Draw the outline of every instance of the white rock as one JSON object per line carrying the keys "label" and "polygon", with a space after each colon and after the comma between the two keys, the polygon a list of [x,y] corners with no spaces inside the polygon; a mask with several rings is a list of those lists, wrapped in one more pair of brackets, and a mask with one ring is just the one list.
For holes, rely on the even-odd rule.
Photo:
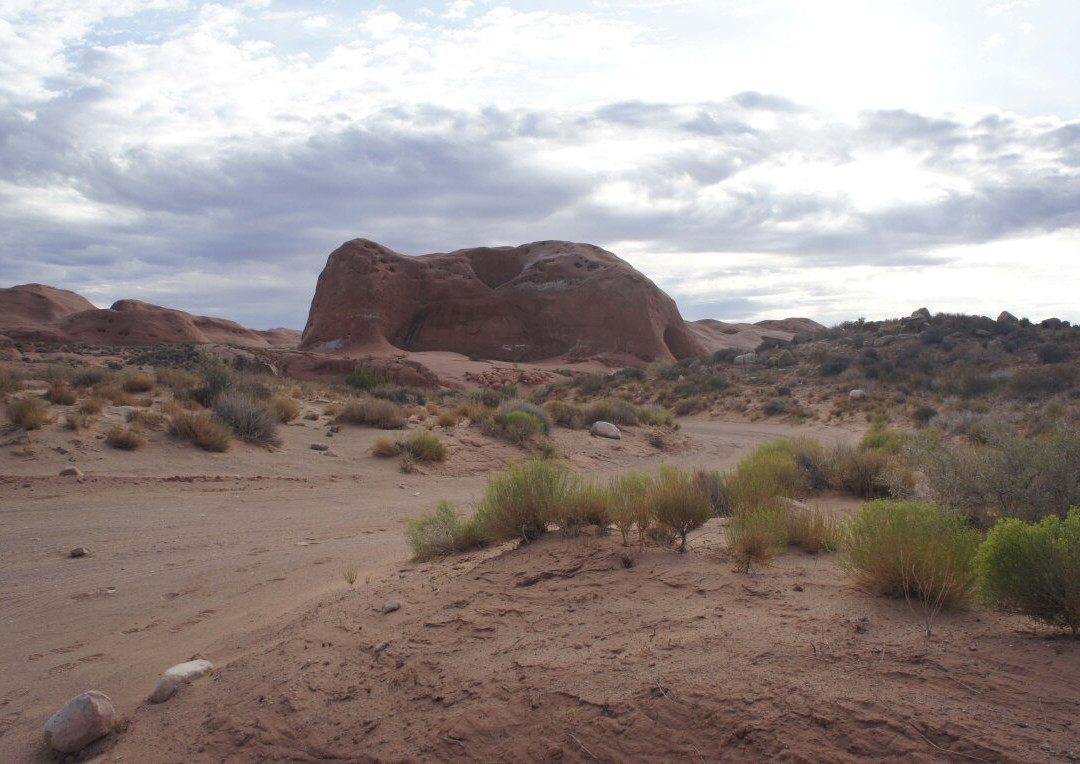
{"label": "white rock", "polygon": [[597,421],[591,427],[590,432],[595,436],[612,439],[621,439],[621,432],[617,426],[609,422]]}
{"label": "white rock", "polygon": [[214,668],[211,662],[204,660],[194,660],[173,666],[162,674],[149,698],[151,703],[161,703],[171,698],[183,684],[189,683],[210,673]]}
{"label": "white rock", "polygon": [[756,353],[748,353],[747,354],[737,355],[733,360],[734,365],[752,365],[757,361],[757,357]]}
{"label": "white rock", "polygon": [[70,476],[73,477],[80,478],[84,475],[78,468],[73,466],[71,467],[67,467],[63,469],[59,472],[59,476],[66,477]]}
{"label": "white rock", "polygon": [[43,732],[46,744],[58,752],[76,753],[92,742],[108,734],[115,724],[115,709],[109,697],[98,691],[92,690],[69,699],[46,722]]}
{"label": "white rock", "polygon": [[388,614],[399,610],[401,606],[399,602],[394,600],[389,600],[382,605],[381,610],[382,614]]}
{"label": "white rock", "polygon": [[864,390],[860,389],[854,389],[849,392],[849,398],[853,400],[863,400],[867,398],[867,394]]}

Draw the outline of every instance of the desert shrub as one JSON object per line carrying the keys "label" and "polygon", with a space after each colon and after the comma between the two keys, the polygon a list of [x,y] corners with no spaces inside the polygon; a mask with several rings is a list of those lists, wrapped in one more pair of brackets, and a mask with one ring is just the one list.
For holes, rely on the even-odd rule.
{"label": "desert shrub", "polygon": [[227,391],[233,382],[232,372],[223,359],[208,352],[201,352],[199,359],[199,374],[201,382],[200,386],[191,391],[191,397],[205,407],[211,408],[218,398]]}
{"label": "desert shrub", "polygon": [[448,456],[448,448],[439,437],[427,430],[417,430],[411,434],[403,446],[403,450],[413,455],[416,460],[422,462],[445,462]]}
{"label": "desert shrub", "polygon": [[172,436],[189,441],[201,449],[211,452],[224,452],[228,450],[232,435],[230,428],[213,418],[209,411],[198,411],[178,410],[170,416],[169,432]]}
{"label": "desert shrub", "polygon": [[307,411],[303,416],[304,419],[310,421],[317,421],[319,418],[319,413],[312,411]]}
{"label": "desert shrub", "polygon": [[550,400],[544,406],[545,411],[555,425],[569,429],[581,429],[584,425],[584,415],[582,409],[578,406],[558,400]]}
{"label": "desert shrub", "polygon": [[612,499],[606,487],[597,483],[578,478],[573,480],[565,498],[553,507],[552,523],[558,525],[564,536],[577,536],[585,526],[596,525],[604,532],[610,522],[609,509]]}
{"label": "desert shrub", "polygon": [[121,383],[121,387],[125,392],[134,394],[153,390],[155,379],[151,374],[144,372],[131,372],[124,377]]}
{"label": "desert shrub", "polygon": [[1068,359],[1070,354],[1068,348],[1061,344],[1053,342],[1047,342],[1036,347],[1036,354],[1041,363],[1048,364],[1059,363]]}
{"label": "desert shrub", "polygon": [[459,421],[459,415],[455,411],[449,410],[443,410],[438,413],[436,420],[437,425],[447,429],[455,427]]}
{"label": "desert shrub", "polygon": [[75,392],[70,387],[61,384],[48,387],[45,398],[51,403],[57,405],[73,405],[77,399]]}
{"label": "desert shrub", "polygon": [[0,397],[22,390],[22,383],[19,377],[11,370],[0,366]]}
{"label": "desert shrub", "polygon": [[167,416],[171,416],[179,412],[187,412],[203,410],[201,405],[196,401],[192,399],[173,399],[175,400],[161,402],[158,409]]}
{"label": "desert shrub", "polygon": [[499,393],[497,389],[488,387],[477,391],[471,395],[471,399],[476,402],[488,408],[496,408],[504,401],[504,397]]}
{"label": "desert shrub", "polygon": [[565,500],[572,487],[571,476],[564,466],[553,460],[532,460],[511,466],[504,472],[491,477],[488,481],[478,509],[478,519],[483,529],[496,539],[505,540],[516,538],[532,540],[541,536],[555,515],[558,505]]}
{"label": "desert shrub", "polygon": [[110,375],[109,371],[105,368],[92,366],[88,366],[77,369],[72,373],[70,382],[73,387],[80,388],[89,388],[105,381]]}
{"label": "desert shrub", "polygon": [[393,402],[402,405],[408,404],[420,406],[426,404],[427,396],[423,391],[416,388],[391,384],[387,384],[372,388],[368,392],[373,397]]}
{"label": "desert shrub", "polygon": [[[629,533],[639,518],[645,518],[646,528],[651,514],[650,498],[652,479],[648,474],[638,471],[629,471],[618,474],[610,479],[608,486],[610,501],[608,510],[611,521],[621,533],[623,546],[629,546]],[[643,544],[644,536],[639,525],[639,537]]]}
{"label": "desert shrub", "polygon": [[100,415],[104,409],[105,402],[98,398],[91,398],[81,402],[78,407],[78,413],[85,415]]}
{"label": "desert shrub", "polygon": [[496,422],[513,412],[522,412],[527,414],[541,422],[543,435],[549,435],[552,427],[552,420],[546,411],[542,408],[533,404],[518,400],[509,400],[501,405],[498,409],[495,416]]}
{"label": "desert shrub", "polygon": [[696,397],[691,397],[679,400],[674,403],[671,410],[675,416],[687,416],[696,412],[702,408],[702,400]]}
{"label": "desert shrub", "polygon": [[255,401],[237,392],[228,392],[218,397],[213,407],[214,415],[224,423],[229,426],[235,436],[249,442],[275,446],[280,444],[282,439],[278,436],[276,422],[269,412]]}
{"label": "desert shrub", "polygon": [[344,408],[342,404],[336,402],[330,403],[325,406],[322,411],[323,415],[336,418],[338,416],[343,412]]}
{"label": "desert shrub", "polygon": [[135,450],[145,445],[146,439],[141,430],[137,427],[127,427],[123,425],[117,424],[111,427],[108,431],[104,442],[111,447],[123,450]]}
{"label": "desert shrub", "polygon": [[781,497],[794,497],[800,489],[799,471],[794,459],[791,441],[778,440],[761,446],[737,464],[728,478],[732,513],[736,515],[754,510],[779,507]]}
{"label": "desert shrub", "polygon": [[926,426],[932,419],[938,415],[938,411],[929,405],[921,404],[911,412],[911,417],[917,426]]}
{"label": "desert shrub", "polygon": [[781,552],[788,543],[789,522],[787,510],[783,507],[759,504],[733,515],[726,529],[728,546],[733,556],[745,572],[749,572],[752,563],[764,564]]}
{"label": "desert shrub", "polygon": [[137,427],[158,430],[163,428],[167,421],[165,415],[159,412],[140,410],[136,409],[128,412],[125,418],[126,422]]}
{"label": "desert shrub", "polygon": [[288,423],[295,419],[300,413],[300,407],[298,403],[290,397],[278,394],[271,396],[265,405],[265,407],[272,417],[279,423]]}
{"label": "desert shrub", "polygon": [[393,439],[385,436],[378,436],[372,448],[373,455],[382,458],[391,458],[399,456],[402,453],[403,445],[402,441]]}
{"label": "desert shrub", "polygon": [[544,433],[544,424],[542,420],[526,412],[517,410],[498,416],[495,421],[499,434],[516,444],[521,445]]}
{"label": "desert shrub", "polygon": [[104,398],[114,405],[119,406],[132,406],[137,405],[137,399],[132,395],[121,389],[117,386],[109,383],[103,383],[96,385],[93,389],[93,393],[95,397]]}
{"label": "desert shrub", "polygon": [[513,399],[518,397],[518,385],[515,383],[507,383],[494,387],[494,389],[499,395],[505,399]]}
{"label": "desert shrub", "polygon": [[80,413],[68,413],[65,417],[63,425],[67,430],[75,431],[88,428],[93,423],[94,419],[92,416]]}
{"label": "desert shrub", "polygon": [[399,471],[404,474],[413,474],[419,471],[417,459],[413,454],[405,450],[402,450],[399,457]]}
{"label": "desert shrub", "polygon": [[368,367],[362,365],[358,365],[348,374],[345,381],[348,386],[361,390],[370,390],[378,386],[386,384],[386,377],[382,370]]}
{"label": "desert shrub", "polygon": [[831,486],[861,498],[873,498],[887,495],[887,486],[882,478],[890,463],[889,455],[879,450],[861,450],[845,445],[840,445],[832,452],[829,471],[829,481]]}
{"label": "desert shrub", "polygon": [[584,424],[590,425],[598,421],[606,421],[621,426],[632,426],[638,423],[638,411],[636,406],[629,402],[618,398],[603,398],[587,405],[583,410]]}
{"label": "desert shrub", "polygon": [[1080,636],[1080,509],[1072,508],[1063,520],[1056,516],[1047,517],[1037,524],[1027,523],[1015,518],[1004,519],[993,527],[974,558],[979,591],[983,599],[998,609],[1027,616],[1053,627],[1070,629],[1074,637]]}
{"label": "desert shrub", "polygon": [[858,584],[877,594],[908,597],[934,603],[945,608],[965,602],[975,583],[972,563],[981,539],[980,532],[969,527],[961,514],[936,504],[906,501],[878,500],[864,504],[844,528],[841,545],[841,565]]}
{"label": "desert shrub", "polygon": [[1013,395],[1020,398],[1036,398],[1040,396],[1052,395],[1068,391],[1074,384],[1076,379],[1077,371],[1072,365],[1057,365],[1049,368],[1031,369],[1021,369],[1014,374],[1009,381],[1008,388]]}
{"label": "desert shrub", "polygon": [[818,366],[818,373],[822,376],[836,376],[847,370],[851,363],[850,357],[837,353],[829,353]]}
{"label": "desert shrub", "polygon": [[700,527],[713,516],[713,510],[704,494],[697,487],[693,475],[680,469],[665,465],[661,467],[658,477],[652,483],[649,495],[656,523],[678,538],[680,542],[678,552],[685,553],[687,533]]}
{"label": "desert shrub", "polygon": [[337,416],[336,421],[360,425],[372,426],[381,429],[402,429],[405,425],[405,420],[399,406],[389,401],[370,398],[353,398],[346,401],[341,411]]}
{"label": "desert shrub", "polygon": [[713,515],[717,517],[731,515],[731,499],[729,489],[723,476],[719,471],[699,469],[694,470],[693,479],[695,490],[705,498],[711,508]]}
{"label": "desert shrub", "polygon": [[762,406],[762,412],[767,416],[777,416],[788,412],[788,402],[782,398],[773,398],[766,401]]}
{"label": "desert shrub", "polygon": [[154,368],[154,376],[157,383],[176,391],[188,391],[197,387],[200,382],[199,377],[191,371],[174,367],[159,366]]}
{"label": "desert shrub", "polygon": [[469,518],[462,518],[457,515],[452,504],[446,500],[441,500],[434,511],[408,522],[405,529],[406,539],[413,553],[413,560],[420,562],[485,546],[493,540],[486,532],[475,515]]}
{"label": "desert shrub", "polygon": [[641,407],[637,413],[637,420],[639,424],[647,426],[663,426],[672,427],[675,423],[673,414],[669,411],[665,409],[657,407]]}
{"label": "desert shrub", "polygon": [[903,447],[904,439],[902,434],[881,424],[876,424],[861,439],[859,444],[860,450],[879,450],[889,454],[896,455],[900,454]]}
{"label": "desert shrub", "polygon": [[14,426],[27,430],[37,430],[51,419],[49,405],[44,399],[35,397],[28,397],[10,401],[6,405],[8,419]]}
{"label": "desert shrub", "polygon": [[788,543],[798,546],[808,553],[816,553],[820,551],[831,551],[836,548],[839,538],[839,526],[830,512],[818,507],[811,509],[791,509],[788,514]]}
{"label": "desert shrub", "polygon": [[791,454],[796,466],[799,485],[806,491],[817,491],[828,487],[829,483],[830,456],[822,446],[815,440],[806,437],[796,439],[791,442]]}

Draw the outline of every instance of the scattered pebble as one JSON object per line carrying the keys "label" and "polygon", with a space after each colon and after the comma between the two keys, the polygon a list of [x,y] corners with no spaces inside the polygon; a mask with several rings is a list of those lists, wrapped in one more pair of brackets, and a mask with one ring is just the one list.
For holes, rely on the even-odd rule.
{"label": "scattered pebble", "polygon": [[320,451],[328,451],[330,446],[323,444],[313,443],[309,446],[311,450]]}
{"label": "scattered pebble", "polygon": [[385,642],[380,642],[374,646],[374,652],[377,654],[381,653],[387,649],[389,645]]}
{"label": "scattered pebble", "polygon": [[46,744],[54,750],[65,753],[76,753],[92,742],[108,734],[115,724],[115,710],[110,698],[99,691],[91,690],[69,699],[46,722],[43,732]]}
{"label": "scattered pebble", "polygon": [[69,558],[79,558],[91,555],[90,554],[90,551],[87,547],[82,546],[71,549],[68,555]]}
{"label": "scattered pebble", "polygon": [[401,606],[399,602],[394,600],[389,600],[382,605],[381,610],[382,614],[388,614],[399,610]]}
{"label": "scattered pebble", "polygon": [[78,468],[73,466],[71,467],[67,467],[63,469],[59,472],[59,476],[64,477],[74,477],[79,478],[83,477],[83,472]]}

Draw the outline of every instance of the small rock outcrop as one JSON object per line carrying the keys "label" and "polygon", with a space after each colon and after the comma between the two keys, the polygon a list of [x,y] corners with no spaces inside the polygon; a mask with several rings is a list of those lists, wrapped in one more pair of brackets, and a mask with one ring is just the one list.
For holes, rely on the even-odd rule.
{"label": "small rock outcrop", "polygon": [[1000,323],[1014,324],[1019,323],[1019,319],[1014,315],[1007,311],[1002,311],[998,316],[996,320]]}
{"label": "small rock outcrop", "polygon": [[852,400],[865,400],[868,396],[864,390],[860,389],[852,389],[849,393],[849,398]]}
{"label": "small rock outcrop", "polygon": [[590,431],[592,435],[599,437],[611,439],[621,439],[621,432],[615,424],[603,421],[597,421],[591,426]]}
{"label": "small rock outcrop", "polygon": [[108,734],[114,728],[116,713],[110,697],[94,689],[69,699],[46,722],[43,732],[46,744],[55,751],[66,753],[76,753],[91,743]]}
{"label": "small rock outcrop", "polygon": [[924,307],[919,309],[912,312],[911,318],[920,318],[929,321],[932,316],[928,308]]}
{"label": "small rock outcrop", "polygon": [[319,279],[300,348],[324,352],[351,351],[448,351],[495,360],[532,361],[557,357],[588,359],[602,354],[646,361],[679,359],[703,354],[704,349],[683,320],[673,300],[642,274],[613,254],[593,245],[547,240],[515,247],[476,248],[419,256],[404,256],[367,239],[348,241],[331,254]]}
{"label": "small rock outcrop", "polygon": [[73,466],[64,468],[59,472],[59,476],[64,477],[74,477],[79,478],[83,477],[82,471],[78,468]]}
{"label": "small rock outcrop", "polygon": [[175,665],[164,672],[158,681],[148,699],[153,703],[161,703],[168,700],[184,685],[192,682],[212,672],[214,667],[212,663],[206,660],[195,660]]}

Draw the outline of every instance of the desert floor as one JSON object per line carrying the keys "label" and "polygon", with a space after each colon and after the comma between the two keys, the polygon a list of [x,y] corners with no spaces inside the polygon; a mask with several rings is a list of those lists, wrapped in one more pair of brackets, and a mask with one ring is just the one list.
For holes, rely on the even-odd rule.
{"label": "desert floor", "polygon": [[[829,558],[793,551],[749,575],[736,571],[723,552],[723,521],[714,520],[692,536],[689,554],[620,548],[617,534],[564,539],[556,535],[515,551],[505,547],[434,563],[410,564],[401,525],[445,496],[465,508],[480,495],[486,475],[522,453],[461,426],[443,435],[452,448],[449,463],[409,476],[368,452],[379,431],[346,426],[331,438],[326,419],[283,427],[285,447],[273,452],[246,445],[212,456],[154,433],[147,448],[128,453],[108,449],[94,435],[49,428],[31,436],[33,456],[0,451],[0,635],[0,761],[53,760],[40,746],[41,725],[66,698],[92,688],[110,695],[124,720],[120,730],[83,753],[104,761],[334,760],[647,761],[921,759],[1062,761],[1080,755],[1080,643],[1031,630],[1025,623],[976,610],[940,615],[932,638],[923,635],[921,613],[853,589]],[[658,454],[636,430],[619,443],[559,430],[559,447],[577,469],[595,475],[664,463],[725,469],[761,442],[791,434],[832,442],[855,438],[852,429],[722,421],[686,418],[673,452]],[[214,661],[219,670],[159,707],[143,702],[162,670],[196,655]],[[402,602],[401,611],[383,616],[378,607],[389,598]],[[56,476],[73,463],[86,473],[81,480]],[[824,497],[841,512],[854,506],[850,499]],[[88,558],[66,558],[77,545],[91,548]]]}

